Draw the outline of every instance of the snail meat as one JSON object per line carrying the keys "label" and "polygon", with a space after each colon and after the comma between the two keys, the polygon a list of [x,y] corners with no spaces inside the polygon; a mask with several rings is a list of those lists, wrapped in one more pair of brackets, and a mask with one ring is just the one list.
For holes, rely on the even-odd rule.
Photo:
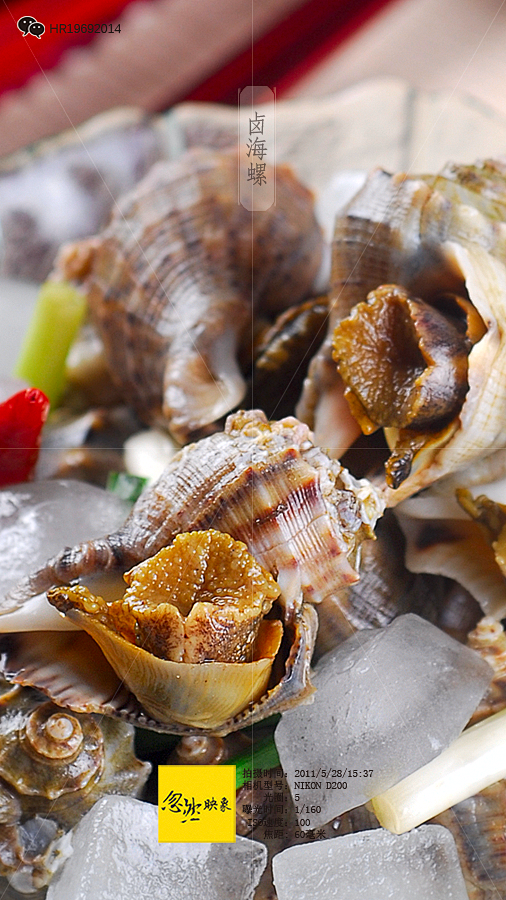
{"label": "snail meat", "polygon": [[[109,536],[65,549],[15,590],[18,601],[51,588],[50,599],[67,617],[93,635],[94,642],[83,632],[27,636],[21,633],[5,636],[1,642],[3,670],[8,678],[43,689],[57,702],[82,711],[103,712],[154,728],[183,734],[191,728],[225,734],[298,703],[312,691],[308,673],[316,634],[316,612],[310,604],[334,596],[345,635],[355,629],[341,587],[358,581],[358,560],[362,541],[371,535],[384,504],[367,480],[358,481],[314,446],[309,429],[293,417],[269,423],[263,413],[256,411],[229,416],[224,430],[183,448],[172,460],[159,480],[143,492],[123,526]],[[276,581],[266,574],[266,594],[259,594],[260,623],[249,593],[247,606],[255,621],[244,627],[244,613],[228,605],[227,627],[235,617],[238,627],[235,638],[219,640],[227,655],[212,662],[223,687],[226,671],[264,670],[256,686],[248,674],[248,696],[218,710],[208,709],[206,679],[211,671],[210,648],[202,643],[200,630],[210,628],[210,620],[197,617],[193,640],[200,662],[177,662],[188,651],[175,634],[190,631],[190,616],[166,603],[154,610],[151,602],[162,580],[156,559],[184,550],[180,568],[199,573],[196,560],[208,541],[210,527],[224,544],[243,541],[256,562],[246,564],[251,573],[260,564]],[[134,569],[125,576],[131,583],[124,598],[111,606],[95,596],[83,584],[68,585],[78,578]],[[188,702],[189,686],[172,708],[159,696],[171,670],[176,681],[181,678],[181,666],[194,674],[186,676],[201,698]],[[233,659],[241,643],[245,660],[238,665]],[[171,623],[167,640],[160,622],[166,618]],[[152,649],[168,658],[161,659],[143,648],[144,641]],[[98,660],[96,640],[109,660]],[[15,611],[9,615],[9,630],[15,630]],[[224,589],[227,594],[234,579],[228,574]],[[223,688],[220,693],[230,701],[231,691]],[[221,612],[213,612],[215,624]]]}
{"label": "snail meat", "polygon": [[108,603],[81,586],[52,589],[48,595],[50,602],[93,637],[114,669],[150,714],[163,723],[172,723],[215,729],[266,693],[274,659],[280,647],[283,631],[281,621],[264,619],[280,592],[273,578],[256,563],[243,544],[216,530],[179,535],[171,545],[125,574],[128,587],[122,599]]}
{"label": "snail meat", "polygon": [[[297,415],[314,427],[316,440],[323,446],[351,445],[357,436],[359,423],[369,430],[382,426],[393,454],[387,467],[387,501],[391,506],[440,479],[459,472],[465,485],[467,472],[486,457],[500,453],[506,438],[504,422],[506,349],[502,325],[506,292],[506,182],[504,166],[491,160],[473,167],[447,166],[442,174],[417,178],[376,170],[337,218],[333,242],[329,330],[324,345],[311,364]],[[403,333],[407,340],[388,354],[375,382],[367,373],[368,348],[372,347],[372,367],[378,360],[381,347]],[[392,403],[386,415],[372,399],[372,392],[391,395],[397,382],[403,382],[404,409]],[[362,325],[361,348],[353,345]],[[339,373],[331,361],[333,341]],[[344,401],[345,388],[351,408]]]}

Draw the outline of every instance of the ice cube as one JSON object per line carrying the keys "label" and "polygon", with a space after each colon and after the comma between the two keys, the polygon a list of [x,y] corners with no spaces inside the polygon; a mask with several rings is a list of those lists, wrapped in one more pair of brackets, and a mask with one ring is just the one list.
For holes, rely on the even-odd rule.
{"label": "ice cube", "polygon": [[469,900],[453,837],[445,827],[430,824],[399,836],[380,829],[350,834],[335,838],[292,847],[276,855],[273,860],[274,882],[279,900],[345,900],[443,900]]}
{"label": "ice cube", "polygon": [[[74,480],[57,479],[22,484],[0,490],[0,555],[4,563],[0,572],[0,612],[11,615],[10,610],[19,606],[6,595],[23,578],[44,565],[49,558],[67,546],[71,546],[85,540],[101,537],[117,529],[124,521],[132,506],[110,492],[98,487]],[[17,620],[1,619],[1,631],[31,629],[30,623],[17,624]],[[61,620],[60,614],[47,603],[48,614],[55,620]],[[45,628],[44,624],[35,623],[34,628]]]}
{"label": "ice cube", "polygon": [[314,684],[317,690],[312,704],[299,706],[284,713],[275,733],[277,749],[290,786],[301,827],[314,828],[374,797],[435,757],[459,735],[473,712],[492,678],[492,670],[476,653],[417,616],[410,614],[398,618],[386,628],[358,632],[344,643],[321,658],[315,669]]}
{"label": "ice cube", "polygon": [[108,796],[97,802],[76,828],[73,837],[74,852],[49,887],[46,900],[130,900],[144,898],[151,900],[190,900],[251,900],[267,861],[267,851],[264,845],[238,836],[235,843],[204,844],[200,843],[158,843],[158,807],[128,797]]}

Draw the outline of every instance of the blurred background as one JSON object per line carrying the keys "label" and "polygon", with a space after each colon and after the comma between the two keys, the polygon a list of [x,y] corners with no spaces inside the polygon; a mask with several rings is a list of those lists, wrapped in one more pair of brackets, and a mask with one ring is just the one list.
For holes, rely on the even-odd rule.
{"label": "blurred background", "polygon": [[[506,116],[506,0],[129,0],[76,0],[70,4],[59,0],[2,0],[0,7],[0,156],[42,137],[79,124],[97,113],[118,105],[135,105],[152,112],[165,110],[184,100],[237,104],[238,90],[251,83],[267,85],[276,91],[277,99],[322,97],[367,78],[389,75],[403,78],[416,87],[466,93]],[[29,14],[46,27],[41,37],[18,30],[17,20]]]}

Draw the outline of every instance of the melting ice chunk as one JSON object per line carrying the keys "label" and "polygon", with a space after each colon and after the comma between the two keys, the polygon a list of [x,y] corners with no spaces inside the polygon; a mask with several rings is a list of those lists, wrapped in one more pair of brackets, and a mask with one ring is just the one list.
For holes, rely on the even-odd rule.
{"label": "melting ice chunk", "polygon": [[454,841],[450,832],[442,826],[431,825],[421,827],[401,836],[391,834],[380,828],[289,848],[273,858],[274,880],[279,900],[328,900],[435,900],[469,900]]}
{"label": "melting ice chunk", "polygon": [[[100,537],[117,529],[126,518],[131,506],[109,491],[74,480],[55,480],[21,484],[0,490],[0,553],[3,563],[0,573],[0,612],[8,614],[19,605],[7,595],[23,578],[44,565],[49,558],[67,546],[72,546],[82,541]],[[40,609],[40,603],[28,601],[25,620],[1,618],[0,631],[32,630],[40,628],[61,627],[62,616],[46,601],[48,622],[40,622],[34,617]]]}
{"label": "melting ice chunk", "polygon": [[386,628],[358,632],[318,661],[313,681],[317,690],[312,704],[297,707],[284,713],[275,733],[276,744],[302,825],[314,828],[346,811],[362,804],[434,758],[460,734],[492,679],[492,670],[477,654],[420,617],[410,614],[398,618]]}
{"label": "melting ice chunk", "polygon": [[158,843],[158,818],[156,806],[127,797],[107,796],[98,801],[76,828],[73,838],[74,853],[49,887],[46,900],[130,900],[144,898],[151,900],[187,900],[251,900],[267,861],[267,852],[264,845],[238,836],[235,844]]}

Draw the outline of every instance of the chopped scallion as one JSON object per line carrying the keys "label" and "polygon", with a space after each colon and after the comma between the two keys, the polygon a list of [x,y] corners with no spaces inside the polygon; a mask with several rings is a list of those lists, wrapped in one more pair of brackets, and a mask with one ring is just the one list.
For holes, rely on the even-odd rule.
{"label": "chopped scallion", "polygon": [[371,801],[372,807],[381,825],[396,834],[404,833],[460,802],[478,793],[485,788],[506,777],[506,708],[464,731],[447,749],[429,763],[416,771]]}
{"label": "chopped scallion", "polygon": [[69,283],[48,281],[42,285],[33,315],[26,334],[15,369],[15,374],[46,394],[52,405],[57,403],[63,392],[65,384],[65,363],[69,349],[85,316],[86,308],[86,301],[83,295]]}
{"label": "chopped scallion", "polygon": [[247,749],[236,756],[226,760],[224,764],[236,766],[236,790],[242,787],[246,781],[252,780],[252,775],[253,769],[264,769],[268,770],[280,766],[280,762],[273,736],[252,743],[251,748]]}
{"label": "chopped scallion", "polygon": [[142,477],[123,472],[115,472],[111,471],[108,475],[106,486],[107,490],[111,491],[123,500],[133,503],[137,500],[145,486],[149,482],[147,478]]}

